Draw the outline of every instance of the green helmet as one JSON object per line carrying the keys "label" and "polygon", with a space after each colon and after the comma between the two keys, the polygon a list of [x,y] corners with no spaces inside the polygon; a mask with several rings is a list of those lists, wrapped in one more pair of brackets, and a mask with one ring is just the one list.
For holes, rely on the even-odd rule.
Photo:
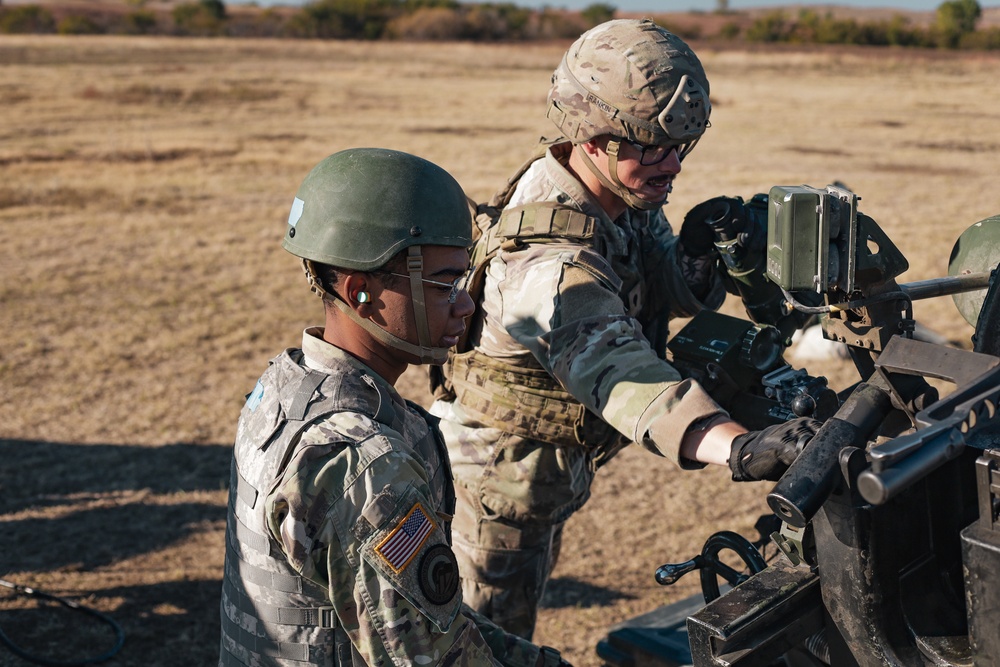
{"label": "green helmet", "polygon": [[341,268],[366,271],[381,267],[402,249],[417,245],[438,245],[468,247],[471,243],[471,215],[468,200],[458,182],[442,168],[424,159],[403,152],[374,148],[358,148],[338,152],[321,161],[305,178],[293,202],[282,246],[291,253],[304,259]]}
{"label": "green helmet", "polygon": [[[311,289],[384,344],[417,356],[425,363],[444,363],[449,349],[434,346],[431,340],[424,298],[422,245],[454,246],[468,248],[472,241],[470,203],[456,179],[432,162],[403,152],[373,148],[359,148],[342,151],[323,159],[305,178],[293,202],[282,247],[301,258]],[[381,267],[402,250],[407,250],[406,270],[410,278],[411,301],[419,339],[418,345],[397,337],[360,315],[337,294],[327,291],[316,268],[317,263],[350,270],[371,271]]]}
{"label": "green helmet", "polygon": [[[1000,261],[1000,214],[980,221],[967,228],[956,241],[951,252],[948,272],[949,276],[959,276],[976,273],[993,271]],[[980,313],[987,295],[987,289],[953,294],[953,299],[962,316],[973,326],[977,326]]]}
{"label": "green helmet", "polygon": [[553,74],[547,115],[572,143],[579,144],[605,134],[647,145],[675,144],[685,146],[693,144],[708,128],[711,109],[709,98],[709,83],[700,60],[682,39],[655,24],[652,20],[617,19],[601,24],[586,32],[574,42]]}

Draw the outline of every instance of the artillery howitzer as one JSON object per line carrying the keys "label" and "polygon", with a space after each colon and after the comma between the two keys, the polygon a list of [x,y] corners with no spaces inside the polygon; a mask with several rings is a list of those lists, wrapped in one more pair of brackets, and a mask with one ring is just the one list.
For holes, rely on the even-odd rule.
{"label": "artillery howitzer", "polygon": [[[806,414],[824,421],[820,430],[766,498],[778,528],[769,534],[778,554],[767,564],[755,543],[726,530],[710,536],[701,553],[687,562],[663,565],[656,572],[657,582],[668,585],[697,568],[704,593],[617,625],[598,646],[598,654],[610,665],[732,665],[841,666],[1000,665],[1000,215],[971,226],[955,244],[947,278],[900,284],[894,280],[908,268],[905,258],[873,220],[857,210],[857,196],[845,188],[776,187],[742,207],[721,199],[709,215],[733,292],[740,295],[752,322],[712,313],[697,316],[668,343],[674,365],[698,380],[751,429]],[[837,395],[822,379],[791,368],[781,356],[792,332],[817,315],[827,338],[847,345],[861,381]],[[913,340],[913,300],[950,294],[975,331],[972,351]],[[951,382],[955,388],[943,398],[930,380]],[[745,564],[746,573],[731,567],[733,553]]]}

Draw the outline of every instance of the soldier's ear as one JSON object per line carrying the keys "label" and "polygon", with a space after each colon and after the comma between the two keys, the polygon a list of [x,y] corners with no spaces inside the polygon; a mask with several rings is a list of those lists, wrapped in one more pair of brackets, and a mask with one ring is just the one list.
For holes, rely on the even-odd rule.
{"label": "soldier's ear", "polygon": [[601,141],[601,137],[597,137],[581,144],[581,147],[589,157],[593,158],[606,151],[606,141]]}
{"label": "soldier's ear", "polygon": [[366,317],[371,314],[373,297],[370,284],[365,274],[361,273],[354,272],[345,274],[343,282],[344,297],[346,298],[348,304],[362,317]]}

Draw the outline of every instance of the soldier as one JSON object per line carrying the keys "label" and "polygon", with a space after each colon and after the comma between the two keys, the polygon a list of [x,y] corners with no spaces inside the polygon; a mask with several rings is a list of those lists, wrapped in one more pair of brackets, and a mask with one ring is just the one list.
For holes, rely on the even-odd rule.
{"label": "soldier", "polygon": [[291,208],[283,248],[302,259],[311,288],[324,299],[325,326],[305,329],[301,349],[290,349],[275,357],[248,396],[239,421],[232,468],[221,613],[222,633],[219,666],[496,665],[560,665],[559,653],[510,635],[463,607],[456,560],[449,543],[454,496],[446,450],[432,416],[401,398],[393,386],[408,364],[441,363],[462,332],[474,305],[459,283],[468,268],[471,221],[466,198],[457,182],[440,168],[418,157],[384,149],[353,149],[334,154],[318,164],[303,181]]}
{"label": "soldier", "polygon": [[459,496],[454,528],[465,602],[511,632],[531,638],[544,585],[557,560],[563,523],[586,502],[595,470],[631,441],[689,469],[712,463],[730,466],[735,480],[777,479],[795,457],[797,445],[814,433],[817,424],[807,419],[751,433],[731,419],[695,381],[683,379],[664,359],[669,319],[719,307],[725,294],[715,267],[713,236],[700,207],[675,237],[661,210],[687,155],[710,124],[709,84],[700,61],[684,41],[648,20],[611,20],[583,34],[570,48],[553,74],[547,115],[565,136],[544,146],[490,203],[500,215],[478,217],[483,234],[474,247],[470,288],[478,305],[466,339],[447,364],[431,412],[441,417]]}

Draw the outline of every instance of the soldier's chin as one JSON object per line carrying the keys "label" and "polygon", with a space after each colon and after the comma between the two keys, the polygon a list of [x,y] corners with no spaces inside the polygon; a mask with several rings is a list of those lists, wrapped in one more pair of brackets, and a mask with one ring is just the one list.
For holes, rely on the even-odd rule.
{"label": "soldier's chin", "polygon": [[648,186],[639,191],[633,191],[633,194],[644,201],[654,204],[665,204],[672,189],[670,185],[665,188],[652,187]]}

